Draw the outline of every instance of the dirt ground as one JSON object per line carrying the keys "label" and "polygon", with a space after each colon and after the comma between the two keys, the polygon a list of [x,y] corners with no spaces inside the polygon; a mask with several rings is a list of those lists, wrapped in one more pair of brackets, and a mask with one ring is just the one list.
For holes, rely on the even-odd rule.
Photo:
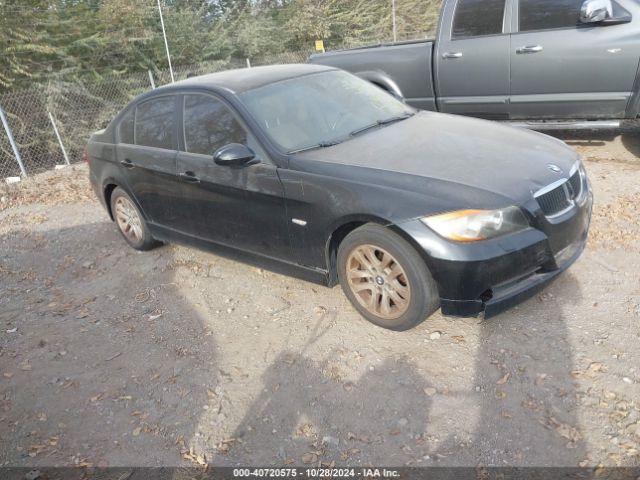
{"label": "dirt ground", "polygon": [[568,134],[561,137],[584,154],[596,197],[591,239],[585,253],[573,267],[539,295],[492,320],[444,318],[438,313],[413,331],[392,334],[361,320],[338,288],[328,289],[185,247],[166,246],[144,254],[129,249],[89,190],[83,165],[42,176],[0,191],[0,466],[182,466],[208,462],[214,465],[436,465],[553,466],[640,465],[640,135],[631,130],[613,135]]}

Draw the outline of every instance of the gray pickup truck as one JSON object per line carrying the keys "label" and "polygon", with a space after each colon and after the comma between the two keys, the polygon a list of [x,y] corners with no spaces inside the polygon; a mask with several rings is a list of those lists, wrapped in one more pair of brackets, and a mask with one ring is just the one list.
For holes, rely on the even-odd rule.
{"label": "gray pickup truck", "polygon": [[640,114],[640,0],[444,0],[436,39],[385,44],[313,55],[309,62],[342,68],[374,83],[417,108],[498,120],[507,120],[537,129],[570,128],[615,128],[625,119],[636,119]]}

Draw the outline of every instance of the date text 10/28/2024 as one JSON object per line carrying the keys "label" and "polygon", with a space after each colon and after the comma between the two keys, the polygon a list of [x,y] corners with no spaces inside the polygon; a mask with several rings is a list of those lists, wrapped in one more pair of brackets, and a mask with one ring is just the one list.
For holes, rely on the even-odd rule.
{"label": "date text 10/28/2024", "polygon": [[302,469],[298,468],[239,468],[233,470],[233,477],[289,478],[301,477],[306,478],[396,478],[401,475],[397,470],[382,468],[306,468]]}

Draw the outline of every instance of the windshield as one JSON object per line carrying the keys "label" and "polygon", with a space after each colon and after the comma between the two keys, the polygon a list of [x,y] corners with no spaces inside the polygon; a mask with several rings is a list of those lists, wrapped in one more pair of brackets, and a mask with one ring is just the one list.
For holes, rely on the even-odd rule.
{"label": "windshield", "polygon": [[245,106],[266,132],[283,150],[289,152],[329,146],[370,129],[401,120],[412,114],[412,109],[386,92],[368,82],[348,73],[340,71],[328,71],[283,81],[245,92],[239,95]]}

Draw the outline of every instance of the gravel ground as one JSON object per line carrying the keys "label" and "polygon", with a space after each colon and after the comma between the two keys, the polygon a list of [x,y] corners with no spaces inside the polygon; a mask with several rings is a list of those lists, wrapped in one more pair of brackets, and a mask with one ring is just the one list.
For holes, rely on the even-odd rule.
{"label": "gravel ground", "polygon": [[612,136],[564,135],[564,139],[588,157],[586,164],[597,198],[589,247],[578,262],[540,295],[491,320],[443,318],[439,313],[412,331],[394,334],[362,321],[338,288],[328,289],[185,247],[167,246],[142,254],[128,248],[88,188],[84,166],[44,175],[0,191],[0,465],[22,466],[245,465],[479,465],[640,466],[640,137],[620,132]]}

